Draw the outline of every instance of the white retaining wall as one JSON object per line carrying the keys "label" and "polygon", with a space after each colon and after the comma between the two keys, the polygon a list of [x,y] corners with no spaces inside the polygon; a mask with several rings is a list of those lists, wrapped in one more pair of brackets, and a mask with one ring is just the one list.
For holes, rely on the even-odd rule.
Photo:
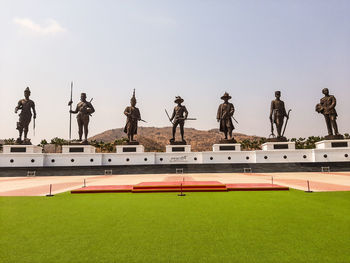
{"label": "white retaining wall", "polygon": [[45,167],[66,166],[70,167],[79,166],[95,166],[124,165],[183,164],[202,164],[225,163],[292,163],[315,162],[350,162],[350,148],[332,149],[317,149],[297,150],[245,151],[221,152],[189,152],[167,153],[162,152],[126,153],[99,153],[91,154],[83,153],[59,154],[46,153],[41,154],[27,153],[6,153],[0,154],[0,167]]}

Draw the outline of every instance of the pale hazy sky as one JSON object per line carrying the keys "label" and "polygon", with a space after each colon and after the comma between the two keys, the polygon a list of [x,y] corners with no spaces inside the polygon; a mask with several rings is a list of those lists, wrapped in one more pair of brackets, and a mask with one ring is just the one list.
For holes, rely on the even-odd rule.
{"label": "pale hazy sky", "polygon": [[[174,96],[179,95],[183,97],[191,117],[197,117],[197,121],[187,122],[185,126],[200,129],[217,128],[216,113],[222,94],[226,91],[230,93],[236,109],[235,117],[240,122],[235,131],[253,135],[268,136],[270,132],[269,107],[275,90],[281,90],[287,109],[292,108],[290,123],[286,133],[287,137],[295,137],[327,134],[323,118],[313,110],[322,96],[321,89],[327,86],[338,99],[339,127],[341,133],[350,132],[350,1],[331,0],[217,1],[145,1],[61,1],[34,1],[0,0],[0,126],[0,138],[14,138],[18,136],[16,128],[17,116],[13,111],[26,86],[32,89],[32,98],[37,106],[36,137],[29,135],[36,144],[42,138],[68,137],[69,116],[67,104],[70,93],[70,81],[74,81],[74,105],[79,101],[80,92],[86,92],[89,100],[92,96],[96,112],[90,121],[90,136],[111,128],[123,127],[125,122],[123,111],[128,104],[134,87],[142,117],[150,123],[143,126],[166,126],[170,124],[163,110],[172,111]],[[73,135],[77,133],[76,121],[73,117]]]}

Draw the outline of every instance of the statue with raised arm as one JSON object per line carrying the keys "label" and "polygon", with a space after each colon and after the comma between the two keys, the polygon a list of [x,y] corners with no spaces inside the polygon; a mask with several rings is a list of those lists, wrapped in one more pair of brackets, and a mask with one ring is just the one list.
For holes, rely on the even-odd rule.
{"label": "statue with raised arm", "polygon": [[184,128],[185,120],[186,122],[188,116],[188,112],[185,106],[181,104],[185,101],[179,96],[176,96],[176,98],[174,102],[177,104],[174,108],[172,116],[170,117],[170,121],[171,121],[173,125],[172,130],[172,138],[170,139],[170,143],[175,143],[175,139],[176,131],[177,126],[180,126],[181,142],[179,143],[186,144],[186,142],[184,138]]}
{"label": "statue with raised arm", "polygon": [[[17,129],[19,132],[19,138],[17,139],[17,143],[22,144],[30,144],[30,139],[27,138],[28,133],[29,129],[29,125],[31,121],[32,115],[35,120],[36,116],[35,103],[29,98],[31,94],[29,87],[27,87],[24,92],[24,96],[25,98],[20,100],[17,105],[18,106],[14,109],[16,114],[19,110],[21,111],[19,115],[19,120],[17,123]],[[23,135],[23,142],[22,139],[22,133]]]}
{"label": "statue with raised arm", "polygon": [[130,144],[137,144],[137,143],[134,139],[134,135],[138,134],[137,133],[138,127],[138,121],[141,121],[141,117],[139,109],[135,107],[137,102],[135,95],[135,90],[134,88],[132,99],[131,97],[130,103],[131,105],[127,107],[124,111],[125,116],[126,114],[127,119],[126,124],[124,128],[124,132],[127,133],[128,139]]}
{"label": "statue with raised arm", "polygon": [[[87,144],[88,143],[87,139],[88,135],[88,126],[91,114],[92,114],[96,111],[91,103],[92,99],[90,102],[86,100],[87,96],[86,97],[86,93],[81,93],[81,100],[77,105],[75,110],[70,110],[70,113],[77,114],[78,131],[79,137],[79,141],[82,141],[82,136],[84,131],[84,139],[83,144]],[[73,104],[70,100],[69,105]]]}
{"label": "statue with raised arm", "polygon": [[223,96],[220,98],[225,101],[221,105],[220,103],[217,113],[217,120],[220,124],[220,131],[223,132],[225,137],[224,140],[221,140],[220,143],[234,143],[236,142],[232,135],[233,129],[234,131],[234,126],[232,121],[233,115],[235,111],[234,105],[228,101],[232,98],[226,91]]}
{"label": "statue with raised arm", "polygon": [[287,115],[284,102],[280,99],[281,95],[281,91],[276,91],[275,94],[275,99],[271,103],[269,119],[270,119],[272,132],[272,136],[274,136],[273,129],[273,125],[275,124],[277,132],[277,138],[272,139],[272,140],[279,141],[287,141],[287,140],[284,136],[284,134],[285,128],[282,133],[282,130],[284,125],[284,121],[285,117],[288,121],[289,117],[289,112]]}
{"label": "statue with raised arm", "polygon": [[321,99],[319,104],[317,104],[315,110],[319,113],[323,114],[324,116],[328,132],[328,136],[325,136],[325,139],[343,139],[343,135],[340,134],[338,130],[337,121],[336,122],[337,116],[338,116],[335,108],[336,104],[336,98],[332,95],[329,94],[329,92],[328,88],[324,88],[321,92],[325,95]]}

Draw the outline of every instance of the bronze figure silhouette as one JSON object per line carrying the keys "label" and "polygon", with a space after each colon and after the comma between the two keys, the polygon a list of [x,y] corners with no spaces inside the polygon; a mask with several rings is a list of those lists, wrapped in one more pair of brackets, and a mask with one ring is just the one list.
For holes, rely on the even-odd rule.
{"label": "bronze figure silhouette", "polygon": [[223,96],[220,98],[225,101],[221,105],[220,103],[217,113],[217,120],[220,124],[220,131],[224,133],[225,138],[219,142],[224,143],[231,143],[236,142],[232,135],[232,131],[234,130],[234,126],[232,121],[233,115],[235,111],[234,105],[228,101],[232,98],[231,97],[226,91]]}
{"label": "bronze figure silhouette", "polygon": [[[277,140],[280,141],[285,141],[287,140],[284,136],[285,129],[289,118],[289,114],[291,110],[288,111],[288,115],[286,111],[284,102],[280,99],[281,95],[281,91],[276,91],[275,94],[276,99],[271,102],[270,113],[269,117],[271,124],[271,137],[275,137],[274,133],[274,129],[273,125],[275,124],[277,132]],[[285,127],[283,128],[285,118],[287,119]]]}
{"label": "bronze figure silhouette", "polygon": [[[82,136],[84,131],[84,139],[83,143],[85,144],[89,143],[87,142],[88,132],[88,128],[90,117],[95,111],[94,107],[91,103],[92,99],[89,103],[86,99],[87,98],[86,93],[81,93],[81,100],[77,105],[75,110],[70,110],[70,113],[77,114],[78,131],[79,137],[79,141],[82,141]],[[70,101],[68,105],[70,105],[74,102]]]}
{"label": "bronze figure silhouette", "polygon": [[188,117],[188,112],[185,106],[181,104],[185,101],[179,96],[177,96],[174,102],[178,105],[176,106],[175,106],[171,117],[168,116],[170,121],[173,125],[172,130],[172,138],[170,139],[170,143],[174,144],[176,140],[175,138],[177,125],[178,126],[180,126],[181,141],[180,143],[186,144],[186,142],[184,138],[184,124]]}
{"label": "bronze figure silhouette", "polygon": [[124,128],[124,132],[127,133],[129,143],[132,144],[138,143],[134,140],[134,135],[138,134],[137,133],[138,127],[138,121],[141,121],[141,117],[139,109],[135,107],[137,102],[135,95],[135,90],[134,88],[132,99],[131,97],[130,103],[131,105],[127,107],[124,111],[125,116],[126,114],[127,119],[126,124]]}
{"label": "bronze figure silhouette", "polygon": [[325,97],[321,98],[320,103],[316,105],[316,109],[315,110],[319,113],[323,114],[324,116],[328,132],[328,136],[324,137],[327,139],[341,139],[344,137],[339,133],[337,123],[337,116],[338,116],[335,108],[336,106],[336,98],[332,95],[329,94],[329,92],[328,88],[324,88],[322,91]]}
{"label": "bronze figure silhouette", "polygon": [[[17,143],[22,144],[30,144],[30,139],[27,138],[28,133],[29,129],[29,125],[31,121],[32,116],[32,112],[33,112],[33,116],[34,122],[35,123],[36,116],[35,103],[29,98],[31,94],[29,87],[27,87],[24,92],[24,94],[25,98],[20,100],[17,105],[18,106],[14,109],[16,114],[19,110],[21,111],[19,115],[19,120],[17,123],[17,129],[19,132],[19,136],[17,140]],[[22,139],[22,133],[23,135],[23,142]]]}

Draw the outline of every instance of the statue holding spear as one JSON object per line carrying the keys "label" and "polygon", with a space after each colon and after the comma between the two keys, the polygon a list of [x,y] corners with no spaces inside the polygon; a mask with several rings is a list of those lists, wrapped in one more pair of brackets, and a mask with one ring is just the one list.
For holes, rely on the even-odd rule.
{"label": "statue holding spear", "polygon": [[[90,116],[96,111],[91,103],[92,99],[89,101],[85,100],[87,99],[86,93],[81,93],[81,100],[77,105],[75,110],[69,110],[70,114],[77,114],[78,131],[79,137],[79,141],[83,144],[88,144],[87,138],[88,136],[88,126],[90,118]],[[71,99],[68,104],[71,108],[71,106],[73,102]],[[84,141],[82,141],[82,136],[84,132]]]}

